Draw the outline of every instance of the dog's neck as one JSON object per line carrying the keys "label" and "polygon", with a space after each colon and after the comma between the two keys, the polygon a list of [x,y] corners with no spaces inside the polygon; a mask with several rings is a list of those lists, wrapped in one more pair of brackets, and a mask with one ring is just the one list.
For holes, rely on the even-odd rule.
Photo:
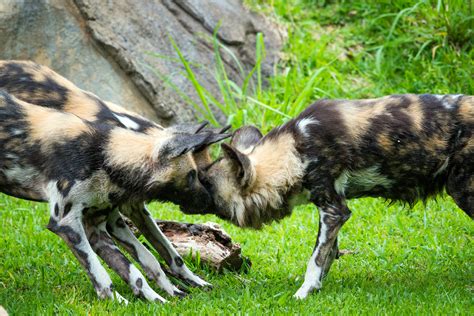
{"label": "dog's neck", "polygon": [[116,177],[114,180],[129,189],[129,194],[135,193],[146,194],[146,192],[140,192],[150,184],[162,176],[156,166],[157,156],[156,150],[160,147],[156,140],[164,139],[164,131],[156,130],[155,135],[148,135],[121,128],[113,128],[110,133],[109,137],[109,141],[106,148],[104,148],[106,160],[106,164],[112,177]]}
{"label": "dog's neck", "polygon": [[[255,181],[245,196],[244,200],[246,215],[244,220],[250,217],[253,226],[258,226],[265,222],[282,218],[291,213],[290,204],[288,200],[293,194],[297,194],[301,189],[301,181],[304,174],[304,165],[297,152],[295,146],[295,140],[292,134],[288,133],[283,133],[273,137],[264,138],[259,144],[257,144],[248,156],[251,161],[254,168],[255,176]],[[256,212],[251,214],[248,212]]]}

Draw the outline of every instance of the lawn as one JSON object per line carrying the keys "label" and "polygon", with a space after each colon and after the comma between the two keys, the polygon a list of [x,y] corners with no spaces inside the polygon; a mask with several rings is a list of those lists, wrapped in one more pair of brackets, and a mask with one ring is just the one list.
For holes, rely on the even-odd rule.
{"label": "lawn", "polygon": [[[252,260],[252,268],[246,273],[225,272],[222,276],[188,261],[191,268],[215,286],[211,291],[191,290],[191,295],[183,300],[173,299],[167,305],[153,304],[134,298],[126,284],[111,272],[117,290],[132,303],[127,306],[108,301],[99,301],[87,276],[62,240],[45,229],[48,219],[47,205],[23,201],[0,195],[0,303],[13,315],[54,314],[195,314],[453,314],[474,314],[474,223],[446,195],[413,208],[391,205],[380,199],[360,199],[349,202],[353,214],[340,233],[340,248],[356,251],[336,261],[320,292],[303,301],[296,301],[291,297],[302,283],[305,269],[317,235],[318,217],[316,209],[312,205],[297,207],[291,217],[264,227],[261,231],[240,229],[211,216],[185,216],[173,204],[151,204],[152,213],[158,218],[192,222],[214,221],[220,223],[233,238],[242,245],[242,252]],[[272,19],[289,33],[280,63],[266,85],[260,86],[257,79],[253,92],[243,92],[240,101],[225,110],[234,128],[247,123],[256,124],[266,131],[296,114],[313,100],[322,97],[356,98],[380,96],[392,93],[455,93],[474,94],[474,21],[471,1],[390,1],[270,1],[247,0],[249,6]]]}

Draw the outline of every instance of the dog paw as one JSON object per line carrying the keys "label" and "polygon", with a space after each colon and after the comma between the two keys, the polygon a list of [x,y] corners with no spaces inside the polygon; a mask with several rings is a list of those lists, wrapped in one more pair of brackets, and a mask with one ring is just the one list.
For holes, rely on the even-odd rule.
{"label": "dog paw", "polygon": [[113,299],[118,301],[120,303],[125,305],[129,305],[127,304],[129,303],[127,299],[126,299],[116,291],[114,291],[113,298]]}
{"label": "dog paw", "polygon": [[297,299],[301,300],[306,298],[311,292],[315,290],[319,290],[321,287],[321,285],[319,281],[318,284],[310,284],[304,283],[293,296],[296,300]]}
{"label": "dog paw", "polygon": [[172,296],[175,296],[179,298],[180,299],[184,298],[189,294],[176,288],[173,292]]}
{"label": "dog paw", "polygon": [[194,287],[197,287],[205,289],[212,289],[213,285],[209,283],[194,275],[193,276],[192,278],[186,278],[185,281],[190,285]]}

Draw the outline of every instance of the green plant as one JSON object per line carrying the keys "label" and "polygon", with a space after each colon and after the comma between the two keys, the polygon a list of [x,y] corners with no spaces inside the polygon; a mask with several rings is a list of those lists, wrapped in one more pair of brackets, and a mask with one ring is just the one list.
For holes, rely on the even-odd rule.
{"label": "green plant", "polygon": [[[381,199],[360,199],[349,202],[354,214],[341,231],[341,248],[357,250],[357,254],[340,258],[333,266],[322,291],[301,302],[293,300],[291,296],[302,282],[304,266],[316,239],[318,216],[313,206],[299,206],[291,217],[265,227],[262,231],[242,230],[211,216],[188,216],[180,213],[177,207],[167,204],[154,204],[149,208],[157,218],[191,222],[217,221],[242,247],[243,254],[251,258],[252,266],[247,274],[226,273],[221,276],[204,267],[196,270],[215,286],[210,293],[193,289],[190,297],[164,305],[150,304],[133,297],[127,285],[114,276],[114,283],[131,303],[128,307],[113,302],[98,301],[85,273],[60,239],[45,229],[48,218],[46,205],[13,199],[2,195],[0,199],[0,302],[12,315],[53,314],[129,315],[160,314],[238,314],[398,314],[403,315],[422,314],[471,314],[474,308],[473,293],[474,223],[448,199],[443,198],[410,208],[385,204]],[[295,115],[312,100],[323,97],[338,98],[361,98],[408,92],[459,93],[474,94],[474,66],[472,1],[422,1],[396,0],[392,1],[338,0],[246,0],[247,5],[282,24],[289,31],[282,58],[266,85],[262,76],[260,89],[256,67],[245,71],[227,47],[213,41],[214,48],[233,59],[242,75],[240,85],[226,78],[216,55],[216,68],[211,70],[219,82],[222,98],[202,91],[209,105],[221,106],[235,128],[243,124],[255,124],[266,131]],[[202,105],[181,92],[182,98],[197,109],[204,118],[207,114]],[[154,54],[159,58],[166,58],[182,68],[182,75],[188,75],[178,55],[173,57]],[[191,72],[200,67],[198,63],[187,60]],[[174,85],[168,75],[158,74],[169,86]],[[192,270],[198,267],[189,261]]]}

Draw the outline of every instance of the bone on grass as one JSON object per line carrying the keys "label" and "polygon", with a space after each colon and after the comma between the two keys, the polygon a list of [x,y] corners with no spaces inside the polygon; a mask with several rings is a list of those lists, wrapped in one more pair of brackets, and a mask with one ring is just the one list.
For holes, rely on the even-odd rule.
{"label": "bone on grass", "polygon": [[[252,264],[249,259],[241,255],[241,248],[239,244],[232,242],[231,238],[218,224],[210,222],[202,224],[180,223],[182,222],[156,220],[157,224],[181,256],[185,257],[191,254],[194,260],[199,252],[200,261],[219,271],[223,271],[223,269],[238,270],[242,268],[248,267]],[[137,236],[141,234],[128,220],[127,222]]]}

